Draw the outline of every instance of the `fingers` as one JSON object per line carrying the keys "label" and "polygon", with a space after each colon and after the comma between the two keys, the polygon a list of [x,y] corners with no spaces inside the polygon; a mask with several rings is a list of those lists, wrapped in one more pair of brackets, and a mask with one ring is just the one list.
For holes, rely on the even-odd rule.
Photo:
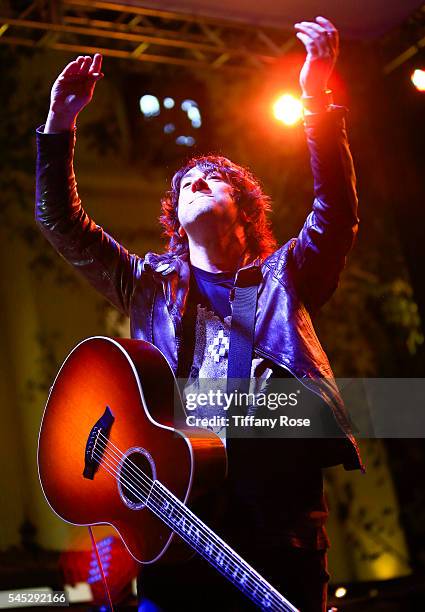
{"label": "fingers", "polygon": [[78,59],[80,58],[77,58],[77,59],[71,62],[65,67],[60,76],[63,77],[68,76],[72,76],[78,74],[80,66]]}
{"label": "fingers", "polygon": [[317,17],[315,22],[309,22],[305,21],[294,24],[294,28],[298,31],[296,35],[304,44],[308,53],[322,57],[331,56],[337,57],[339,43],[337,30],[330,21],[322,17]]}
{"label": "fingers", "polygon": [[300,25],[302,24],[306,26],[310,26],[318,31],[326,30],[329,34],[334,35],[338,35],[338,31],[331,21],[321,16],[315,17],[315,22],[311,21],[307,21],[299,22],[294,25]]}
{"label": "fingers", "polygon": [[96,53],[93,58],[90,56],[79,56],[73,61],[69,63],[61,73],[60,78],[74,76],[90,76],[96,79],[100,79],[104,76],[101,72],[102,58],[101,54]]}
{"label": "fingers", "polygon": [[101,72],[102,58],[102,54],[96,53],[93,58],[90,56],[85,56],[82,61],[80,67],[79,75],[92,77],[97,80],[105,76]]}
{"label": "fingers", "polygon": [[316,51],[316,48],[310,37],[306,34],[304,34],[300,32],[299,31],[296,35],[296,36],[304,45],[308,53],[313,55]]}
{"label": "fingers", "polygon": [[334,48],[337,54],[339,49],[339,35],[338,31],[331,21],[321,16],[317,16],[316,20],[326,31],[330,41]]}
{"label": "fingers", "polygon": [[294,27],[298,31],[296,36],[302,41],[306,48],[307,52],[314,55],[318,55],[323,57],[331,55],[331,45],[325,30],[316,24],[314,24],[307,22],[296,23]]}
{"label": "fingers", "polygon": [[91,56],[84,56],[80,64],[80,68],[79,73],[80,76],[84,76],[88,75],[92,62],[92,60]]}
{"label": "fingers", "polygon": [[102,55],[98,53],[97,52],[94,56],[90,70],[89,69],[90,74],[97,74],[101,72],[102,60]]}
{"label": "fingers", "polygon": [[316,17],[316,21],[329,32],[333,34],[338,34],[338,32],[335,26],[333,25],[331,21],[321,16],[317,16],[319,17]]}

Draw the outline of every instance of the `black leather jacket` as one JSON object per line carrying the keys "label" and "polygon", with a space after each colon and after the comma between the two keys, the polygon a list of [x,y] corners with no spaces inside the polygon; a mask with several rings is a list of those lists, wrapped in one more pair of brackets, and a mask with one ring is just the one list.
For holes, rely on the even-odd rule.
{"label": "black leather jacket", "polygon": [[[318,340],[310,316],[333,294],[358,227],[355,176],[345,130],[345,108],[335,107],[328,112],[306,117],[306,134],[311,157],[315,197],[312,210],[297,238],[293,238],[264,261],[258,261],[238,271],[236,282],[244,283],[255,268],[260,268],[263,280],[260,284],[255,329],[254,352],[289,370],[296,378],[327,402],[340,428],[346,434],[344,454],[340,460],[348,470],[362,467],[357,445],[351,431],[350,423],[327,357]],[[131,337],[149,341],[161,349],[176,374],[182,335],[182,318],[188,293],[190,270],[187,259],[180,257],[148,253],[144,258],[131,254],[93,222],[81,206],[73,169],[74,133],[44,134],[42,127],[37,130],[38,157],[37,165],[36,219],[43,233],[53,246],[114,305],[131,318]]]}

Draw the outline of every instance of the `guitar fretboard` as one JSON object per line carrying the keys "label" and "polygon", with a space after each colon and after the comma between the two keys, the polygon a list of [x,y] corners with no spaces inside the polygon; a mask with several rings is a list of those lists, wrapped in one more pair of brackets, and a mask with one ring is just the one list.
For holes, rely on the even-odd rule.
{"label": "guitar fretboard", "polygon": [[298,611],[295,607],[280,594],[229,546],[220,538],[164,486],[160,482],[155,480],[146,502],[147,507],[166,523],[177,534],[188,544],[257,605],[261,609],[275,612],[286,611]]}

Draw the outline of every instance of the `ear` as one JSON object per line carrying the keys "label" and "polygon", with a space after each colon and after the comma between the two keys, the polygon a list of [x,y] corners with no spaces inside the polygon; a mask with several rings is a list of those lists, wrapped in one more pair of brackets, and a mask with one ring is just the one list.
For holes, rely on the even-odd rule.
{"label": "ear", "polygon": [[186,234],[186,233],[183,227],[181,225],[178,230],[178,234],[183,238]]}

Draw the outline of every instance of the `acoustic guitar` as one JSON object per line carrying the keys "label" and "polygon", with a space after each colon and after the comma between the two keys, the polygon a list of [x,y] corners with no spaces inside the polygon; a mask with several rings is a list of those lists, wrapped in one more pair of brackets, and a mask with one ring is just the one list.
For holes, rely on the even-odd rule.
{"label": "acoustic guitar", "polygon": [[295,607],[190,510],[189,506],[200,496],[220,484],[226,473],[227,461],[225,449],[219,437],[206,429],[186,427],[184,408],[172,370],[162,353],[151,344],[140,340],[93,337],[83,341],[74,348],[61,367],[49,394],[40,429],[38,449],[39,476],[44,494],[51,508],[65,521],[78,526],[109,524],[116,529],[131,555],[140,563],[151,563],[158,560],[176,560],[196,551],[233,584],[260,609],[272,611],[297,611]]}

